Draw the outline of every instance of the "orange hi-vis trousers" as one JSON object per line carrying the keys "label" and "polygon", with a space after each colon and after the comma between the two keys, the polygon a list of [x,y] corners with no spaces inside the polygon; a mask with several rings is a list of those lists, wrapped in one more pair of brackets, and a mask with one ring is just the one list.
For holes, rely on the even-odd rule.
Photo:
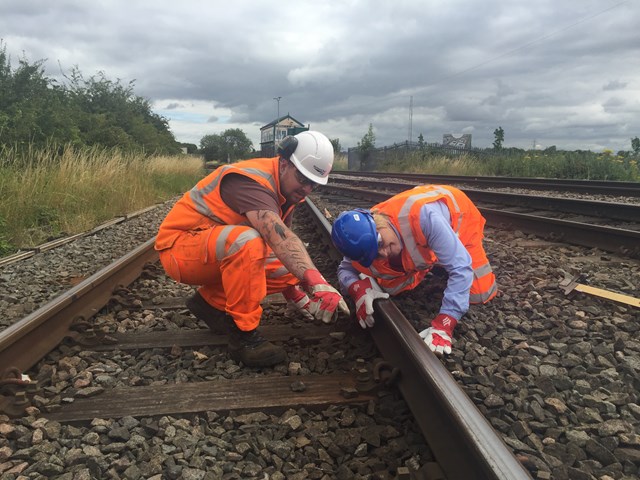
{"label": "orange hi-vis trousers", "polygon": [[159,252],[160,260],[167,274],[177,282],[201,286],[198,291],[210,305],[231,315],[240,330],[249,331],[258,327],[262,312],[261,302],[266,295],[280,292],[288,286],[298,284],[298,279],[290,273],[277,258],[256,230],[248,226],[219,225],[207,229],[183,232],[176,240],[172,247]]}

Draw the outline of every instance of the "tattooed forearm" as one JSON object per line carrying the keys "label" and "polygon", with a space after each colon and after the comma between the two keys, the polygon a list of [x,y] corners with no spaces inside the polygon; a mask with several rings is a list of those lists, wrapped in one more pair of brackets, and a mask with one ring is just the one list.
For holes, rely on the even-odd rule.
{"label": "tattooed forearm", "polygon": [[275,212],[269,211],[258,211],[254,212],[247,212],[247,217],[276,255],[290,272],[300,279],[306,270],[316,268],[313,263],[302,241],[284,224],[282,220]]}
{"label": "tattooed forearm", "polygon": [[275,233],[280,236],[280,238],[284,240],[286,237],[286,232],[282,225],[278,224],[275,224],[274,230],[275,228]]}

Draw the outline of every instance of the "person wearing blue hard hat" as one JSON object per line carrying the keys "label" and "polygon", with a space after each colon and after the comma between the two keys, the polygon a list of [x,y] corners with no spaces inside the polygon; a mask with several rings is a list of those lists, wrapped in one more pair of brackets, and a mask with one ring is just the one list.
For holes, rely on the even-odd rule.
{"label": "person wearing blue hard hat", "polygon": [[485,220],[470,199],[461,190],[445,185],[423,185],[398,194],[374,206],[371,210],[357,209],[342,212],[333,223],[332,240],[344,257],[338,269],[338,279],[343,292],[348,292],[355,302],[358,321],[363,328],[373,326],[373,301],[415,288],[435,265],[443,267],[448,277],[440,310],[427,329],[419,333],[431,350],[438,354],[451,354],[453,330],[472,303],[486,303],[497,295],[497,287],[492,269],[482,245]]}

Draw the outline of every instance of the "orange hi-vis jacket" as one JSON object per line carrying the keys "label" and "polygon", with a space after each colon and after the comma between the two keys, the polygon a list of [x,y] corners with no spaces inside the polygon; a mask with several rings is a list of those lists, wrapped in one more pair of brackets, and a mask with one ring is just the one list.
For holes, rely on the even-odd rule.
{"label": "orange hi-vis jacket", "polygon": [[[189,231],[206,229],[216,225],[249,225],[247,218],[233,211],[222,201],[219,188],[222,178],[229,173],[233,173],[246,175],[277,194],[282,208],[286,201],[280,192],[278,167],[279,157],[271,158],[257,158],[219,167],[201,180],[177,202],[162,223],[155,241],[155,249],[159,251],[170,248],[181,233]],[[283,221],[295,207],[291,206],[286,212],[279,212]]]}
{"label": "orange hi-vis jacket", "polygon": [[470,292],[470,303],[486,303],[497,294],[497,287],[492,269],[482,244],[485,219],[467,196],[461,190],[445,185],[426,185],[417,187],[396,195],[387,200],[372,207],[371,211],[386,215],[400,234],[404,247],[401,253],[403,271],[394,270],[386,258],[377,258],[368,269],[356,262],[352,263],[355,268],[361,272],[374,277],[385,291],[393,295],[416,287],[424,278],[438,260],[434,252],[430,249],[420,225],[420,209],[424,204],[442,200],[450,212],[452,228],[471,256],[474,276]]}
{"label": "orange hi-vis jacket", "polygon": [[231,173],[247,176],[276,194],[279,202],[280,216],[286,223],[295,206],[282,210],[287,201],[280,192],[279,157],[248,160],[220,167],[200,181],[176,203],[160,226],[155,243],[155,249],[159,251],[160,260],[167,274],[178,282],[200,286],[199,292],[210,305],[231,315],[239,328],[246,331],[254,330],[259,324],[262,312],[261,302],[267,294],[279,292],[289,285],[297,284],[298,280],[288,271],[244,215],[238,214],[223,202],[220,191],[221,180]]}

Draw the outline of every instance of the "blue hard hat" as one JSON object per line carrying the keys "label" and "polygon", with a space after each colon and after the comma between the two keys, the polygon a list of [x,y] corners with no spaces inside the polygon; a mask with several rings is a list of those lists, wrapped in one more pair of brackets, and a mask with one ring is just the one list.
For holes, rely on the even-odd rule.
{"label": "blue hard hat", "polygon": [[372,214],[368,210],[360,209],[356,209],[342,212],[336,219],[333,224],[331,236],[334,244],[343,255],[353,260],[358,262],[365,267],[369,267],[378,254],[378,235]]}

